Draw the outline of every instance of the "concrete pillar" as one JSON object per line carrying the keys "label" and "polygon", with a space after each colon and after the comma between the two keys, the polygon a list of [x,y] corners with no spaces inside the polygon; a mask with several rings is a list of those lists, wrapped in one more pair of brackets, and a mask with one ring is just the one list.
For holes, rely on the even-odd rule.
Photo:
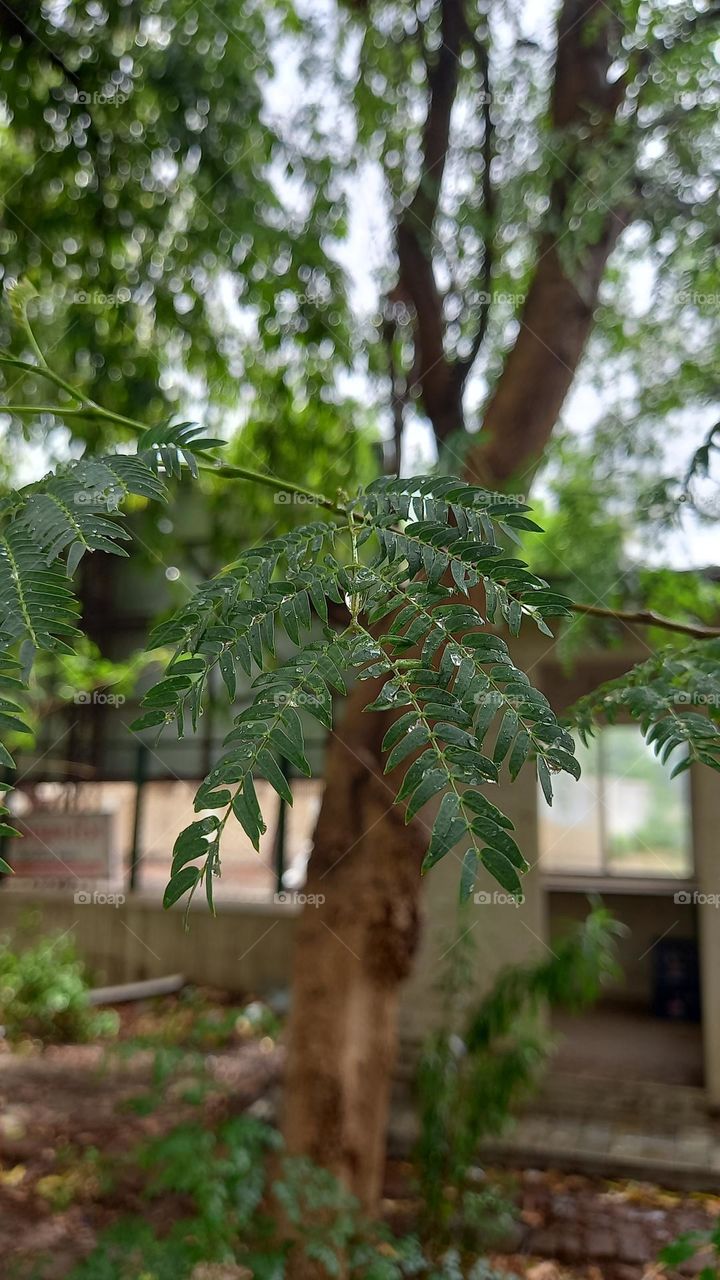
{"label": "concrete pillar", "polygon": [[705,766],[693,765],[691,769],[692,818],[695,873],[699,900],[697,904],[702,1005],[702,1023],[706,1093],[710,1107],[720,1110],[720,905],[720,833],[720,778],[717,772]]}

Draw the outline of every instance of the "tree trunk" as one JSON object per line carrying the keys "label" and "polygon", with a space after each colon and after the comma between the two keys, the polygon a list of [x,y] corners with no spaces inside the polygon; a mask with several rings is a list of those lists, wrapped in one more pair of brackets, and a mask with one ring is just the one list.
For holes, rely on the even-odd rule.
{"label": "tree trunk", "polygon": [[419,934],[420,865],[425,845],[425,831],[418,821],[405,825],[401,811],[392,804],[399,781],[392,786],[383,778],[379,748],[390,721],[385,714],[362,715],[363,707],[379,693],[380,680],[359,684],[349,697],[343,726],[329,743],[325,796],[316,831],[305,892],[309,900],[299,921],[285,1089],[285,1137],[289,1152],[305,1154],[336,1175],[370,1213],[376,1209],[381,1190],[390,1087],[396,1047],[396,1016],[400,982],[408,975]]}

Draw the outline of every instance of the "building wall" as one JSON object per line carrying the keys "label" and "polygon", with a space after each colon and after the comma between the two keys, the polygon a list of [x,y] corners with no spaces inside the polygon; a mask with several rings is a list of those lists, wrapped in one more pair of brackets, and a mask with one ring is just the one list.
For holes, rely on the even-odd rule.
{"label": "building wall", "polygon": [[717,773],[705,766],[692,769],[693,820],[694,844],[698,889],[704,897],[698,909],[705,1082],[709,1101],[715,1111],[720,1111],[720,849],[720,784]]}
{"label": "building wall", "polygon": [[414,1046],[446,1018],[447,998],[441,984],[447,979],[461,937],[470,945],[470,976],[465,987],[465,1004],[475,1003],[489,988],[500,969],[541,955],[546,948],[545,898],[537,862],[537,806],[534,786],[505,782],[493,789],[492,799],[515,824],[514,836],[531,867],[523,881],[524,902],[516,906],[486,872],[478,880],[474,897],[460,912],[458,899],[460,859],[451,852],[429,873],[424,886],[424,928],[418,956],[410,979],[403,990],[400,1009],[400,1032],[402,1040]]}
{"label": "building wall", "polygon": [[181,973],[191,982],[239,993],[265,995],[289,984],[297,910],[293,905],[224,903],[214,919],[203,902],[191,907],[189,932],[185,930],[182,908],[164,911],[159,900],[130,896],[122,906],[75,904],[71,895],[48,892],[26,893],[14,890],[0,892],[0,929],[16,931],[19,937],[27,936],[27,920],[32,917],[31,936],[71,932],[80,953],[90,967],[95,985],[105,985]]}
{"label": "building wall", "polygon": [[[0,929],[19,929],[23,919],[38,915],[32,934],[71,931],[98,984],[136,980],[181,971],[191,980],[234,990],[264,990],[289,984],[297,910],[290,905],[221,902],[215,921],[202,906],[192,911],[190,932],[183,931],[181,911],[164,912],[157,900],[135,897],[120,907],[83,905],[77,908],[67,896],[45,891],[29,894],[13,891],[0,893]],[[480,997],[501,965],[525,961],[542,952],[544,935],[554,936],[568,924],[582,921],[590,907],[586,894],[544,891],[536,869],[528,872],[524,907],[491,902],[496,888],[487,877],[482,890],[490,901],[471,903],[461,917],[457,911],[457,865],[451,861],[437,868],[435,878],[425,883],[425,928],[416,969],[404,992],[401,1011],[403,1032],[408,1039],[417,1039],[429,1018],[439,1017],[446,1004],[438,985],[448,970],[454,945],[460,933],[467,933],[475,951],[474,975],[467,991],[468,1001]],[[673,938],[697,938],[697,911],[693,905],[676,906],[667,896],[611,895],[604,900],[629,931],[618,947],[623,978],[607,990],[611,996],[648,1007],[652,992],[652,945],[669,930]]]}

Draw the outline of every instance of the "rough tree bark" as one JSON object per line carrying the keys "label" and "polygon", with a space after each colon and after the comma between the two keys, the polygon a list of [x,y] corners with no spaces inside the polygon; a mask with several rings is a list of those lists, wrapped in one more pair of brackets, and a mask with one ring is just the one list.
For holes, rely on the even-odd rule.
{"label": "rough tree bark", "polygon": [[[419,866],[426,839],[422,827],[405,827],[382,776],[379,747],[386,727],[381,716],[360,714],[375,692],[363,685],[349,699],[341,732],[329,742],[327,786],[309,867],[308,893],[324,894],[324,904],[304,909],[297,942],[286,1088],[285,1134],[290,1151],[304,1153],[335,1173],[371,1213],[376,1208],[382,1180],[390,1077],[395,1055],[395,1017],[400,984],[409,970],[417,941],[420,912]],[[604,267],[626,217],[620,210],[608,210],[601,238],[588,248],[573,279],[565,273],[557,241],[547,234],[539,245],[537,267],[523,310],[518,338],[490,399],[478,440],[468,457],[466,477],[498,490],[532,470],[550,437],[588,337]],[[434,278],[428,231],[435,216],[456,88],[462,7],[457,0],[444,0],[442,54],[429,78],[423,161],[435,181],[420,183],[419,192],[397,229],[400,295],[414,310],[417,390],[439,442],[463,426],[462,393],[471,365],[450,361],[444,353],[441,297]],[[623,87],[608,84],[611,23],[604,0],[566,0],[559,24],[552,113],[558,130],[592,115],[595,145],[602,146],[602,126],[611,124]],[[550,196],[555,225],[566,207],[575,178],[571,170],[555,182]],[[478,316],[479,342],[486,327],[486,315]]]}
{"label": "rough tree bark", "polygon": [[317,826],[305,893],[320,905],[309,905],[300,916],[286,1078],[287,1105],[285,1135],[289,1150],[308,1155],[338,1176],[368,1210],[374,1209],[380,1194],[399,986],[408,973],[418,939],[420,865],[426,842],[424,828],[417,820],[405,826],[402,813],[393,804],[394,790],[383,776],[379,746],[391,720],[387,714],[362,715],[363,707],[378,694],[381,681],[368,681],[350,694],[342,729],[329,741],[325,796]]}

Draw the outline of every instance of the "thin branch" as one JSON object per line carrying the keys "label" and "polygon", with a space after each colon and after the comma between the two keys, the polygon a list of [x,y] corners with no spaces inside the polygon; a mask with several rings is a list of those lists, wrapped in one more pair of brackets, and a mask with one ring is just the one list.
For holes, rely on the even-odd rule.
{"label": "thin branch", "polygon": [[470,37],[482,75],[483,89],[482,109],[483,125],[482,155],[483,165],[481,184],[485,229],[483,248],[483,262],[480,283],[481,300],[476,331],[469,356],[459,363],[463,382],[467,379],[485,338],[490,317],[494,235],[496,204],[491,172],[492,161],[495,155],[495,133],[491,112],[491,91],[488,47],[470,30]]}
{"label": "thin branch", "polygon": [[[82,409],[72,409],[59,406],[55,409],[45,406],[38,408],[0,405],[0,412],[52,412],[60,416],[67,415],[87,417],[97,417],[124,427],[136,435],[144,435],[149,427],[145,424],[103,408],[46,366],[39,366],[7,356],[0,355],[0,365],[6,364],[40,376],[55,384],[81,403]],[[295,483],[232,464],[222,463],[213,453],[203,449],[191,450],[197,458],[204,460],[205,465],[201,465],[202,470],[226,479],[239,479],[259,483],[278,491],[296,494],[343,517],[347,515],[346,507]]]}
{"label": "thin branch", "polygon": [[382,326],[382,335],[388,358],[388,372],[390,383],[390,403],[393,427],[393,453],[389,470],[390,474],[400,475],[404,415],[407,402],[408,388],[407,382],[398,366],[395,350],[398,328],[397,320],[392,312],[392,304],[388,303]]}
{"label": "thin branch", "polygon": [[701,639],[720,638],[720,628],[706,626],[702,624],[688,623],[666,617],[651,610],[624,611],[570,601],[569,607],[575,613],[606,618],[624,623],[646,626],[651,626]]}
{"label": "thin branch", "polygon": [[46,405],[37,405],[1,404],[0,409],[1,414],[26,415],[31,416],[49,414],[58,417],[75,417],[90,418],[96,416],[96,411],[92,409],[85,409]]}
{"label": "thin branch", "polygon": [[[202,467],[207,473],[229,479],[247,480],[283,492],[293,493],[305,497],[311,502],[341,516],[348,516],[348,511],[346,507],[329,499],[323,495],[286,480],[232,464],[222,464]],[[202,450],[193,451],[197,457],[209,458],[210,462],[217,463],[212,455]]]}

